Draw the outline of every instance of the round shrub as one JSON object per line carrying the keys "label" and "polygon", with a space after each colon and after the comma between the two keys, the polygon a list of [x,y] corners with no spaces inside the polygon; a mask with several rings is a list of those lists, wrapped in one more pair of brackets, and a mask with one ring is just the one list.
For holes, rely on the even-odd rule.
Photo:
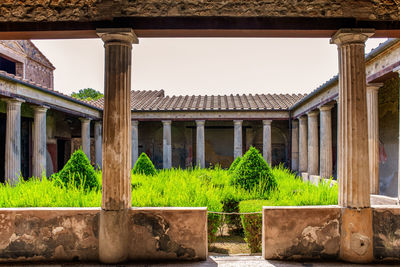
{"label": "round shrub", "polygon": [[260,184],[260,182],[263,182],[264,190],[268,191],[276,187],[277,183],[272,173],[271,167],[269,165],[264,159],[257,149],[253,147],[251,147],[245,154],[235,169],[233,176],[233,183],[242,187],[247,190],[251,190],[255,186]]}
{"label": "round shrub", "polygon": [[145,153],[142,153],[139,157],[133,168],[132,172],[135,174],[154,175],[157,173],[157,172],[152,162],[149,158]]}
{"label": "round shrub", "polygon": [[60,181],[66,186],[72,184],[77,187],[84,186],[82,187],[92,189],[94,188],[98,188],[99,184],[96,178],[95,170],[91,165],[89,160],[83,151],[80,149],[74,152],[69,160],[61,171],[55,176]]}
{"label": "round shrub", "polygon": [[240,162],[242,158],[241,157],[237,157],[232,163],[229,169],[227,170],[231,173],[233,173],[237,166]]}

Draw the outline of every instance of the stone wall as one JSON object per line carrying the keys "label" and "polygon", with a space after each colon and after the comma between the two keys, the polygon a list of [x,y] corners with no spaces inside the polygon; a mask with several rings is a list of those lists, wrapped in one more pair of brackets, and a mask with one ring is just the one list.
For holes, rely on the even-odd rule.
{"label": "stone wall", "polygon": [[72,1],[44,1],[40,0],[22,1],[5,0],[0,3],[1,16],[0,21],[79,21],[102,20],[110,20],[114,17],[129,16],[151,17],[168,16],[229,16],[248,17],[259,16],[282,17],[309,17],[354,18],[368,20],[400,20],[399,8],[395,1],[343,1],[339,0],[331,1],[324,0],[314,1],[289,1],[285,0],[275,1],[268,0],[258,1],[235,0],[223,1],[173,0],[163,1],[155,0],[149,1],[145,0],[131,1],[100,1],[94,0]]}
{"label": "stone wall", "polygon": [[[51,261],[98,261],[99,255],[98,244],[99,218],[100,208],[22,208],[20,209],[0,209],[0,262]],[[207,255],[207,208],[136,208],[129,211],[129,242],[130,260],[204,260]]]}
{"label": "stone wall", "polygon": [[399,122],[399,78],[393,78],[386,81],[383,87],[379,89],[378,99],[379,125],[380,152],[379,175],[380,194],[395,197],[397,196],[398,171],[399,147],[398,138],[399,132],[398,128]]}

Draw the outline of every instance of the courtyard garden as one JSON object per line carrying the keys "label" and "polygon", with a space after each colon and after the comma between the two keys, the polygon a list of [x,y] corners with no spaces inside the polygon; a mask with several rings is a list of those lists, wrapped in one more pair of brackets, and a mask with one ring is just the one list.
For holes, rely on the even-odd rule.
{"label": "courtyard garden", "polygon": [[[338,192],[337,185],[325,182],[315,185],[303,181],[290,171],[282,166],[271,168],[255,148],[251,148],[244,156],[234,161],[230,169],[226,170],[217,166],[212,168],[206,169],[193,168],[184,170],[180,169],[156,170],[150,160],[145,154],[141,155],[132,171],[131,179],[133,207],[208,207],[208,225],[209,243],[214,242],[218,236],[228,235],[232,233],[244,237],[251,252],[259,252],[261,247],[261,216],[262,206],[285,206],[328,205],[337,204]],[[0,207],[4,208],[17,207],[101,207],[101,170],[95,170],[83,152],[79,150],[73,154],[70,160],[61,171],[48,178],[32,178],[25,181],[23,179],[15,186],[0,184]]]}

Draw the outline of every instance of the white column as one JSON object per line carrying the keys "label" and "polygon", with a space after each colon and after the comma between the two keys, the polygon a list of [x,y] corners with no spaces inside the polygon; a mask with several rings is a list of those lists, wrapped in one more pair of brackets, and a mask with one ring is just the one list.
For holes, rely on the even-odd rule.
{"label": "white column", "polygon": [[267,163],[271,165],[272,163],[272,132],[271,128],[272,120],[263,120],[263,156]]}
{"label": "white column", "polygon": [[98,168],[102,169],[102,138],[103,134],[102,123],[101,121],[96,121],[94,126],[95,148],[95,160],[96,168]]}
{"label": "white column", "polygon": [[339,108],[338,125],[339,129],[338,150],[339,205],[343,207],[341,217],[340,258],[347,261],[364,263],[373,261],[373,244],[372,211],[370,207],[370,189],[368,143],[368,126],[365,57],[365,42],[375,31],[367,29],[341,29],[332,37],[331,42],[338,46],[339,64]]}
{"label": "white column", "polygon": [[138,158],[138,148],[139,144],[138,139],[138,127],[139,121],[135,120],[132,120],[131,123],[131,139],[132,145],[131,156],[131,168],[133,168]]}
{"label": "white column", "polygon": [[319,149],[318,126],[318,111],[311,111],[307,113],[308,117],[308,171],[308,175],[318,175],[319,173]]}
{"label": "white column", "polygon": [[334,105],[325,105],[320,107],[320,176],[324,178],[329,178],[333,175],[332,146],[332,126],[331,111]]}
{"label": "white column", "polygon": [[298,171],[299,169],[299,122],[296,120],[292,120],[292,143],[291,156],[292,154],[291,161],[291,169],[294,171]]}
{"label": "white column", "polygon": [[383,84],[377,83],[379,84],[367,84],[367,103],[368,125],[368,142],[369,164],[369,169],[371,190],[371,194],[379,194],[379,128],[378,105],[378,93],[379,89]]}
{"label": "white column", "polygon": [[33,146],[32,165],[32,175],[35,177],[42,177],[42,174],[46,175],[46,159],[47,153],[46,130],[46,114],[48,109],[46,107],[38,106],[33,106],[34,114],[34,119],[32,135]]}
{"label": "white column", "polygon": [[84,153],[85,153],[89,160],[89,161],[91,160],[90,153],[90,119],[84,118],[80,118],[81,124],[81,135],[82,149]]}
{"label": "white column", "polygon": [[[400,206],[400,117],[399,115],[398,130],[398,165],[398,203]],[[394,69],[393,68],[393,72],[397,72],[400,81],[400,66],[399,66]],[[398,92],[400,93],[400,86]],[[399,107],[399,114],[400,112],[400,105]]]}
{"label": "white column", "polygon": [[17,99],[5,99],[7,106],[6,138],[5,146],[5,181],[14,186],[19,180],[19,176],[21,173],[21,104],[25,101]]}
{"label": "white column", "polygon": [[164,120],[163,122],[162,120],[163,128],[163,168],[166,169],[170,169],[172,166],[172,154],[171,135],[171,120]]}
{"label": "white column", "polygon": [[197,131],[195,132],[197,133],[196,137],[197,141],[196,148],[196,166],[198,166],[201,168],[205,168],[205,136],[204,132],[205,124],[205,120],[196,120]]}
{"label": "white column", "polygon": [[242,156],[242,128],[243,120],[234,120],[234,159],[235,159]]}
{"label": "white column", "polygon": [[299,172],[302,173],[307,173],[308,167],[308,139],[307,120],[307,116],[302,116],[298,118],[299,120]]}

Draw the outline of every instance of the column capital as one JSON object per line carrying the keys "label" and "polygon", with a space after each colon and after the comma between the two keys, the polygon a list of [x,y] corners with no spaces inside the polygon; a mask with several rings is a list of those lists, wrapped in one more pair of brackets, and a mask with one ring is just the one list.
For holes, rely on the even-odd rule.
{"label": "column capital", "polygon": [[171,125],[172,123],[172,121],[170,120],[162,120],[162,124],[165,125]]}
{"label": "column capital", "polygon": [[373,29],[353,28],[355,29],[349,28],[344,28],[339,30],[334,34],[330,40],[330,44],[335,44],[339,46],[349,44],[364,44],[367,40],[367,39],[375,34],[375,30]]}
{"label": "column capital", "polygon": [[308,112],[307,111],[307,116],[310,117],[314,117],[318,115],[319,114],[319,110],[312,110]]}
{"label": "column capital", "polygon": [[82,122],[80,123],[90,123],[91,119],[89,118],[84,118],[82,117],[78,119]]}
{"label": "column capital", "polygon": [[380,87],[381,88],[383,85],[383,83],[367,83],[366,87],[367,91],[378,91]]}
{"label": "column capital", "polygon": [[234,125],[242,125],[243,124],[243,120],[233,120]]}
{"label": "column capital", "polygon": [[140,43],[137,37],[132,28],[97,28],[96,31],[97,35],[102,39],[106,46],[107,45],[117,44],[121,45],[126,44],[130,46],[131,46],[132,43],[136,44]]}
{"label": "column capital", "polygon": [[134,126],[138,126],[139,122],[138,120],[131,120],[131,125]]}
{"label": "column capital", "polygon": [[263,125],[271,125],[272,124],[272,120],[263,120]]}
{"label": "column capital", "polygon": [[330,111],[334,106],[334,104],[325,104],[321,106],[320,105],[319,109],[321,112],[324,111]]}
{"label": "column capital", "polygon": [[292,119],[292,124],[298,124],[299,121],[296,119]]}
{"label": "column capital", "polygon": [[196,125],[199,126],[204,126],[205,124],[205,120],[196,120]]}
{"label": "column capital", "polygon": [[34,105],[36,106],[31,106],[34,111],[34,112],[41,113],[46,113],[49,108],[45,106],[38,106]]}
{"label": "column capital", "polygon": [[307,115],[301,115],[303,116],[299,116],[298,119],[300,122],[303,122],[307,120]]}
{"label": "column capital", "polygon": [[20,105],[25,102],[25,100],[17,98],[4,98],[2,100],[4,101],[8,104],[16,105],[16,106]]}

